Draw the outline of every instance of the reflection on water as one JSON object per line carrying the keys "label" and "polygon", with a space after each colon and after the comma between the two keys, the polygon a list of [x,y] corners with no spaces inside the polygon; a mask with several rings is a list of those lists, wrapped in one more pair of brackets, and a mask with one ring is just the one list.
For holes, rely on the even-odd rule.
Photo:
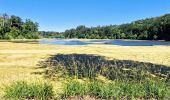
{"label": "reflection on water", "polygon": [[95,44],[108,45],[112,45],[127,46],[150,46],[163,45],[170,46],[170,42],[160,41],[147,41],[131,40],[83,40],[85,41],[77,40],[73,40],[57,39],[42,39],[44,40],[40,40],[39,43],[42,44],[46,44],[61,45],[82,45]]}

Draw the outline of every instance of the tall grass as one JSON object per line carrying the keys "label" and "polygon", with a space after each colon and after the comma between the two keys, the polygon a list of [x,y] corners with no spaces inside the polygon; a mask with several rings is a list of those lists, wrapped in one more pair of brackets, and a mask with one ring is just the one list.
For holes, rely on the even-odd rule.
{"label": "tall grass", "polygon": [[69,81],[66,85],[65,83],[64,90],[64,95],[63,93],[62,97],[75,96],[82,96],[86,95],[86,94],[88,90],[87,91],[88,88],[86,84],[83,84],[77,81]]}
{"label": "tall grass", "polygon": [[[168,71],[170,71],[170,68],[166,66],[147,63],[135,61],[127,60],[108,60],[103,57],[99,56],[90,55],[82,54],[74,54],[68,55],[58,54],[60,55],[53,56],[46,61],[47,62],[40,63],[42,68],[44,66],[47,70],[46,71],[46,75],[52,77],[50,76],[54,77],[58,76],[61,77],[66,76],[70,78],[75,77],[73,78],[82,79],[91,79],[88,81],[83,82],[73,81],[69,81],[69,82],[65,84],[62,96],[63,98],[76,97],[90,96],[98,98],[107,99],[137,98],[142,99],[159,99],[170,98],[170,87],[168,84],[170,75],[169,75]],[[107,78],[107,80],[112,81],[109,83],[105,83],[97,80],[97,75]]]}
{"label": "tall grass", "polygon": [[155,99],[165,99],[170,98],[170,89],[168,89],[168,85],[163,81],[151,80],[146,80],[144,81],[139,82],[131,81],[126,82],[124,81],[116,81],[109,83],[105,83],[98,81],[87,82],[81,83],[77,81],[73,81],[66,84],[62,96],[65,98],[72,96],[80,96],[80,97],[84,96],[89,95],[93,97],[105,99],[114,99],[129,98],[150,99],[154,98]]}
{"label": "tall grass", "polygon": [[102,75],[111,80],[126,80],[124,79],[132,80],[136,80],[140,81],[141,80],[145,80],[145,78],[152,78],[154,75],[154,77],[163,78],[167,78],[167,80],[170,80],[166,77],[168,76],[168,71],[170,71],[170,67],[166,66],[153,64],[149,63],[140,62],[136,61],[124,60],[118,60],[116,59],[112,60],[108,60],[103,57],[99,56],[90,55],[82,54],[74,54],[66,55],[58,54],[60,55],[53,56],[46,61],[47,62],[40,63],[41,66],[47,68],[46,73],[47,76],[51,77],[60,75],[62,77],[64,76],[75,77],[75,76],[80,79],[82,78],[86,78],[95,79],[98,74]]}
{"label": "tall grass", "polygon": [[53,97],[54,95],[53,89],[52,85],[50,85],[46,83],[28,83],[23,81],[21,82],[16,82],[8,86],[6,86],[5,91],[5,98],[18,99],[32,99],[43,100],[47,100]]}

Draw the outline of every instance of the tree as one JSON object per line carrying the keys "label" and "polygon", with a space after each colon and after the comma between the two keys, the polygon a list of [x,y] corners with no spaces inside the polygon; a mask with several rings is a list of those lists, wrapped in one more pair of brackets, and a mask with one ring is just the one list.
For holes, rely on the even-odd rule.
{"label": "tree", "polygon": [[120,25],[100,26],[94,27],[89,28],[84,26],[84,25],[79,26],[75,29],[67,30],[64,32],[64,36],[67,38],[87,38],[94,39],[92,38],[99,39],[132,39],[149,40],[166,40],[170,41],[170,14],[166,14],[166,15],[158,17],[145,19],[141,20],[135,21],[134,22]]}
{"label": "tree", "polygon": [[17,16],[12,15],[10,19],[11,25],[11,27],[15,27],[19,29],[21,29],[23,23],[21,18]]}
{"label": "tree", "polygon": [[22,27],[23,29],[22,31],[22,35],[26,38],[30,39],[34,39],[35,37],[35,39],[39,38],[38,27],[38,23],[34,23],[34,22],[28,19],[27,19],[25,23],[24,23]]}
{"label": "tree", "polygon": [[36,23],[30,20],[26,20],[24,23],[20,17],[14,15],[10,16],[6,14],[2,14],[1,16],[0,14],[0,39],[13,39],[28,38],[28,39],[37,38],[39,37],[38,27],[38,23]]}

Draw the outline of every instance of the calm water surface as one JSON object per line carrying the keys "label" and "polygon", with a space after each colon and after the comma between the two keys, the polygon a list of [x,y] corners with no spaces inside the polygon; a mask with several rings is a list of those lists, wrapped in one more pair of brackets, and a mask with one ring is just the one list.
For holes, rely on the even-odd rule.
{"label": "calm water surface", "polygon": [[170,42],[160,41],[147,41],[131,40],[83,40],[85,41],[81,40],[73,40],[57,39],[43,39],[38,42],[41,44],[45,44],[60,45],[86,45],[93,44],[108,45],[112,45],[127,46],[157,46],[161,45],[170,46]]}

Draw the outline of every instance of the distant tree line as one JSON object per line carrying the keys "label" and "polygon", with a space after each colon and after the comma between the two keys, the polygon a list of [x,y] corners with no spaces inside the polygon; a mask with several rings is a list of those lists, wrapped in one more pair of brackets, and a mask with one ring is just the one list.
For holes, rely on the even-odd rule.
{"label": "distant tree line", "polygon": [[24,22],[23,21],[20,17],[14,15],[10,16],[6,14],[1,14],[0,17],[0,39],[35,39],[39,38],[38,25],[38,23],[34,22],[29,19],[25,19],[27,20]]}
{"label": "distant tree line", "polygon": [[40,36],[43,38],[65,38],[63,34],[59,32],[47,31],[40,31]]}
{"label": "distant tree line", "polygon": [[38,23],[34,22],[29,19],[28,18],[25,22],[19,17],[14,15],[10,16],[6,14],[1,14],[0,17],[0,39],[29,39],[48,38],[67,38],[94,39],[130,39],[149,40],[163,40],[170,41],[170,14],[167,14],[163,16],[141,20],[135,21],[131,23],[118,25],[100,26],[94,27],[90,27],[90,28],[83,25],[78,26],[77,28],[73,28],[65,31],[66,32],[47,32],[43,31],[39,32],[38,29]]}
{"label": "distant tree line", "polygon": [[166,15],[158,17],[145,19],[146,20],[141,20],[135,21],[131,23],[126,24],[118,25],[102,26],[94,27],[89,28],[82,25],[77,27],[78,28],[67,30],[64,32],[63,33],[65,38],[79,38],[96,39],[131,39],[148,40],[165,40],[170,41],[170,14],[166,14]]}

